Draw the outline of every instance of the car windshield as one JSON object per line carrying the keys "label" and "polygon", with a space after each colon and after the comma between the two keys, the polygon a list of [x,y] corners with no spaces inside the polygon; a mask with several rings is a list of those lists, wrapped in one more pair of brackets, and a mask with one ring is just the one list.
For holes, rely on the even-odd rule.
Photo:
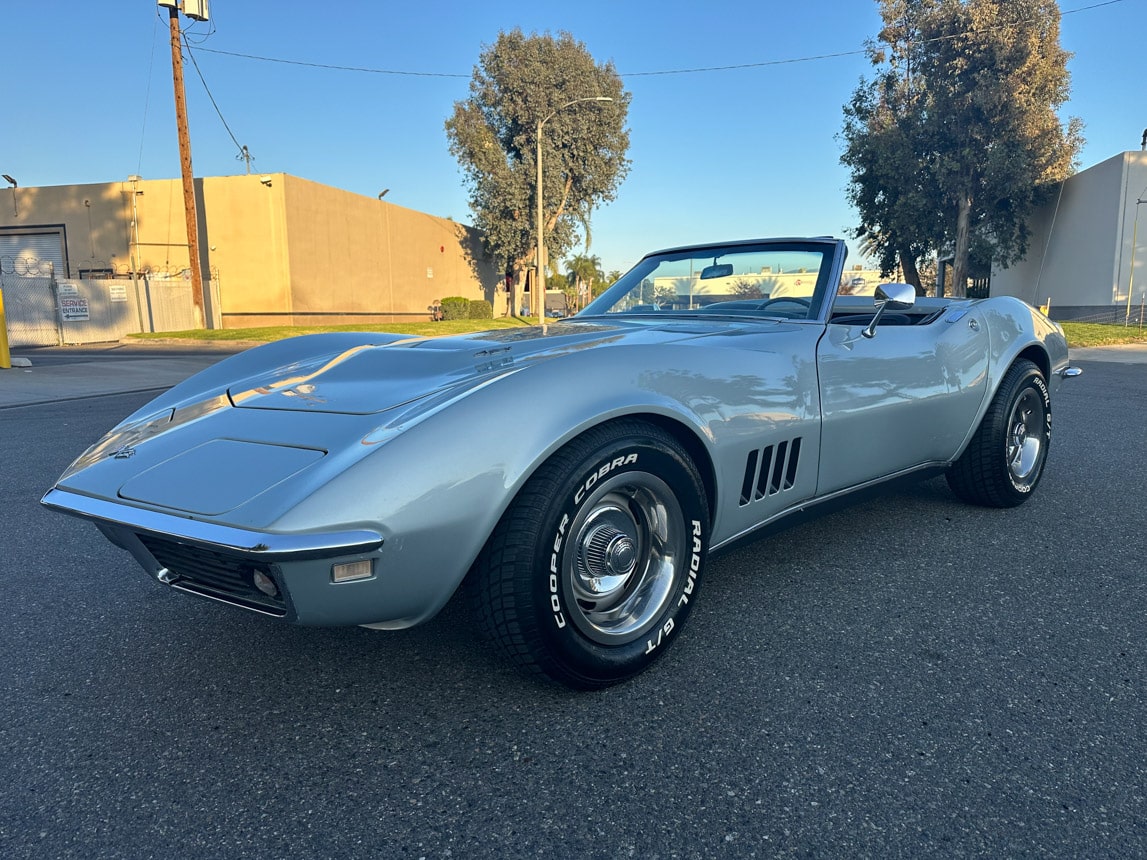
{"label": "car windshield", "polygon": [[831,246],[812,243],[774,243],[747,243],[675,250],[651,255],[643,259],[601,296],[586,307],[580,316],[626,314],[691,314],[748,316],[791,319],[816,319],[830,275],[832,255]]}

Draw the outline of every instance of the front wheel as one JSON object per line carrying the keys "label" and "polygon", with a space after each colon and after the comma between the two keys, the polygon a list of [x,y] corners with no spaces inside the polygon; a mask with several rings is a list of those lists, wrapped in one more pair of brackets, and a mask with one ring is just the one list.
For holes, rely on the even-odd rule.
{"label": "front wheel", "polygon": [[516,663],[573,688],[592,689],[616,683],[642,671],[678,637],[696,598],[709,541],[709,514],[704,487],[690,456],[672,436],[656,426],[637,420],[619,420],[588,431],[554,454],[524,486],[496,528],[471,575],[471,598],[484,630]]}
{"label": "front wheel", "polygon": [[948,471],[948,484],[958,497],[969,503],[993,507],[1015,507],[1027,500],[1041,479],[1051,440],[1051,408],[1048,388],[1040,369],[1031,361],[1019,360],[1009,368],[984,418],[964,453]]}

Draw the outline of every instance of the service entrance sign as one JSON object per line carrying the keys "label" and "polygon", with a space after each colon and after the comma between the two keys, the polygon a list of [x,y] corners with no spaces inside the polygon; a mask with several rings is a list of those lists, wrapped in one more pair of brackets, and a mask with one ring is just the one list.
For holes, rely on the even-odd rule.
{"label": "service entrance sign", "polygon": [[61,317],[64,322],[90,321],[90,315],[88,299],[83,296],[71,296],[61,295],[59,300]]}

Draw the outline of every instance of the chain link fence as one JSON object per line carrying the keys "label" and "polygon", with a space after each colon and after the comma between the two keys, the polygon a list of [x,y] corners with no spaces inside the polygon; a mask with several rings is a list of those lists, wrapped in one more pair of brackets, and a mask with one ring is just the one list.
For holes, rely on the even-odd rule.
{"label": "chain link fence", "polygon": [[[10,347],[46,346],[117,341],[128,333],[175,331],[203,327],[195,313],[190,280],[182,277],[183,273],[149,272],[132,279],[119,277],[57,278],[52,263],[28,258],[0,257],[0,288],[3,292]],[[220,308],[218,281],[216,276],[208,285],[211,307]],[[217,311],[215,325],[219,327]]]}
{"label": "chain link fence", "polygon": [[0,287],[3,291],[9,342],[10,346],[31,346],[54,345],[61,343],[59,323],[54,292],[54,271],[52,263],[25,258],[0,257]]}
{"label": "chain link fence", "polygon": [[1054,321],[1065,322],[1092,323],[1114,325],[1127,325],[1143,328],[1147,323],[1147,309],[1142,301],[1136,305],[1126,303],[1103,306],[1070,306],[1058,307],[1052,305],[1049,315]]}

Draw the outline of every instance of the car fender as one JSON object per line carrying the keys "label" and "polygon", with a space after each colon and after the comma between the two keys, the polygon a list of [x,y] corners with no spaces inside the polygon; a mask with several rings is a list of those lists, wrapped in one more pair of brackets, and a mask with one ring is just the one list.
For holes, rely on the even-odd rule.
{"label": "car fender", "polygon": [[[711,380],[727,362],[689,345],[663,344],[658,361],[626,362],[631,346],[584,350],[556,362],[527,363],[472,389],[407,429],[380,443],[377,450],[325,484],[272,525],[275,532],[322,527],[329,511],[342,510],[341,527],[350,525],[344,517],[349,502],[358,508],[361,526],[377,530],[385,538],[380,562],[384,574],[401,580],[405,605],[425,607],[425,618],[438,611],[462,581],[510,503],[537,468],[565,444],[593,426],[628,415],[650,416],[690,434],[693,449],[705,457],[697,466],[721,492],[723,464],[717,450],[714,427],[749,440],[760,436],[764,411],[759,390],[746,386],[742,404],[711,396]],[[807,398],[791,390],[791,366],[777,366],[775,390],[787,388],[791,415],[810,419]],[[689,369],[689,373],[630,369],[648,366]],[[728,409],[742,409],[746,415],[729,420]],[[743,459],[732,468],[743,470]]]}
{"label": "car fender", "polygon": [[954,459],[958,459],[966,449],[988,410],[1009,368],[1021,357],[1028,357],[1036,363],[1044,373],[1050,392],[1054,393],[1058,386],[1062,371],[1068,365],[1068,348],[1061,328],[1026,303],[1013,297],[1002,296],[978,301],[970,306],[969,312],[978,314],[987,328],[990,348],[987,393],[967,434]]}

